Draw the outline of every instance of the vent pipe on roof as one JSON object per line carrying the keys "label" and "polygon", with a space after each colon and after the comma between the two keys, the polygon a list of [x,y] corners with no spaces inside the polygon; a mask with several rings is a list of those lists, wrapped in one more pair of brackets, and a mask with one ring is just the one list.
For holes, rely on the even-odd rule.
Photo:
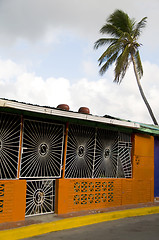
{"label": "vent pipe on roof", "polygon": [[69,111],[70,108],[69,107],[67,104],[60,104],[56,107],[59,109]]}
{"label": "vent pipe on roof", "polygon": [[78,111],[79,113],[90,114],[90,112],[89,108],[85,107],[80,107]]}

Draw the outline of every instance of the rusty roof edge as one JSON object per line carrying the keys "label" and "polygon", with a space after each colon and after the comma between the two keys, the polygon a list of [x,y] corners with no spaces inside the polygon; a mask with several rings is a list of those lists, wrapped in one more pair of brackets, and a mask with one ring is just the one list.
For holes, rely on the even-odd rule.
{"label": "rusty roof edge", "polygon": [[112,125],[121,126],[129,128],[139,129],[140,128],[140,124],[134,122],[130,122],[113,119],[108,118],[104,117],[87,114],[79,113],[77,112],[65,111],[54,108],[48,107],[43,107],[38,105],[34,105],[25,103],[19,102],[12,100],[0,99],[0,107],[17,109],[20,110],[26,111],[39,113],[51,115],[56,116],[71,118],[82,120],[84,120],[98,122],[104,123]]}

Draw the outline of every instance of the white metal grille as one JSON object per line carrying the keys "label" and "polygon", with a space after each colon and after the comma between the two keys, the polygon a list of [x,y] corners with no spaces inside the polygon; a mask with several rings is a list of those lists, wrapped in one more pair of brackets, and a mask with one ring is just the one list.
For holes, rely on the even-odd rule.
{"label": "white metal grille", "polygon": [[92,161],[94,154],[94,145],[95,141],[94,137],[95,133],[95,129],[87,127],[79,126],[75,125],[71,125],[69,128],[68,140],[67,151],[65,174],[66,179],[67,178],[77,178],[75,177],[82,178],[87,178],[92,177],[92,175],[93,161]]}
{"label": "white metal grille", "polygon": [[27,181],[26,201],[26,216],[38,215],[42,214],[53,213],[54,211],[54,207],[55,189],[55,180],[34,180],[32,181]]}
{"label": "white metal grille", "polygon": [[131,155],[131,150],[132,146],[131,139],[131,135],[129,134],[124,133],[120,133],[119,136],[119,140],[118,147],[119,145],[118,156],[117,174],[117,177],[121,177],[130,178],[132,177],[132,172]]}
{"label": "white metal grille", "polygon": [[19,117],[15,115],[0,113],[0,179],[12,179],[17,177],[18,153],[19,151],[20,125],[20,117]]}
{"label": "white metal grille", "polygon": [[72,125],[69,127],[68,142],[66,159],[65,178],[100,178],[104,177],[109,178],[117,178],[119,177],[128,178],[132,177],[131,154],[131,147],[132,147],[130,134],[120,133],[116,131],[112,131],[103,129],[97,129],[84,126]]}
{"label": "white metal grille", "polygon": [[95,161],[94,172],[94,176],[95,178],[106,177],[116,177],[117,164],[118,150],[118,132],[115,132],[107,130],[99,129],[97,132],[96,148]]}
{"label": "white metal grille", "polygon": [[22,151],[23,149],[21,164],[21,169],[20,174],[21,178],[41,178],[60,177],[61,175],[62,153],[63,149],[63,145],[64,129],[63,125],[54,124],[50,123],[34,121],[30,120],[25,120],[24,123],[23,146]]}

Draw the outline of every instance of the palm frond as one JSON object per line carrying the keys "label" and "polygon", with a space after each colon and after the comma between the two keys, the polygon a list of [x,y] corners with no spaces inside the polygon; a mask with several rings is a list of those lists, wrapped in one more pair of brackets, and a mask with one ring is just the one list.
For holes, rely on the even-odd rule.
{"label": "palm frond", "polygon": [[100,29],[100,33],[105,34],[110,34],[112,36],[116,37],[120,37],[122,35],[123,31],[122,31],[117,27],[114,25],[110,24],[107,24],[103,25],[104,26]]}
{"label": "palm frond", "polygon": [[98,60],[99,62],[99,66],[104,62],[102,61],[107,61],[110,57],[111,59],[111,56],[115,54],[117,52],[119,54],[121,50],[122,49],[120,44],[113,44],[109,46],[106,50],[100,57]]}
{"label": "palm frond", "polygon": [[141,21],[137,23],[134,31],[134,38],[139,37],[143,28],[146,26],[147,21],[147,17],[144,17]]}
{"label": "palm frond", "polygon": [[119,40],[116,38],[100,38],[102,39],[98,39],[94,44],[94,49],[98,49],[98,48],[107,44],[111,44],[116,42]]}
{"label": "palm frond", "polygon": [[112,43],[101,56],[98,60],[99,62],[99,66],[104,62],[102,61],[106,61],[113,55],[117,52],[118,52],[118,56],[122,50],[123,52],[123,50],[128,43],[126,39],[125,41],[125,35],[123,40],[123,37],[124,33],[120,38],[114,40],[114,42],[112,42]]}
{"label": "palm frond", "polygon": [[143,69],[140,56],[139,51],[136,51],[135,55],[134,53],[134,58],[136,63],[137,73],[140,80],[143,75]]}
{"label": "palm frond", "polygon": [[[127,62],[125,64],[123,70],[121,74],[121,80],[124,78],[127,70],[130,65],[131,61],[130,57]],[[121,84],[121,81],[120,82]]]}
{"label": "palm frond", "polygon": [[116,27],[123,32],[128,32],[129,34],[132,30],[132,28],[134,23],[133,19],[130,19],[128,15],[124,11],[120,10],[116,10],[113,14],[112,13],[108,19],[107,18],[107,23],[110,24],[111,24]]}
{"label": "palm frond", "polygon": [[125,75],[127,69],[129,65],[129,54],[130,56],[129,48],[127,45],[124,50],[117,59],[116,61],[116,65],[114,70],[115,74],[114,82],[118,83],[120,84]]}
{"label": "palm frond", "polygon": [[105,64],[103,64],[103,65],[100,69],[99,71],[100,75],[103,75],[111,65],[115,62],[118,55],[118,52],[115,53],[107,60]]}

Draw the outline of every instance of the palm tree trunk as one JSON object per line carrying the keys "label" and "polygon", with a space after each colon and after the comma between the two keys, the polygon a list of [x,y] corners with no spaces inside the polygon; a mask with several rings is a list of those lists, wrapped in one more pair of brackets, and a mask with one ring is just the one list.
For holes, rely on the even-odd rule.
{"label": "palm tree trunk", "polygon": [[135,62],[134,57],[135,56],[131,55],[132,60],[135,74],[137,82],[137,84],[139,88],[140,93],[146,106],[153,121],[154,125],[158,125],[158,123],[154,115],[149,103],[148,102],[143,91],[138,75],[136,67],[136,63]]}

